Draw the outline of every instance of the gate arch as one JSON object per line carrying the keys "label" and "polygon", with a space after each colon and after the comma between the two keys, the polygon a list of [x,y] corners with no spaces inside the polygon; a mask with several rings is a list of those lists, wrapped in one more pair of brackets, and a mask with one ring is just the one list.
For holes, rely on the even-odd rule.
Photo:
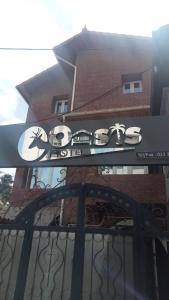
{"label": "gate arch", "polygon": [[[71,286],[69,290],[69,297],[65,299],[63,294],[57,299],[85,300],[94,299],[92,295],[84,296],[88,287],[86,276],[86,270],[91,270],[92,274],[97,273],[96,276],[101,282],[98,289],[97,299],[105,300],[110,299],[116,299],[114,295],[105,296],[105,279],[108,285],[113,284],[112,290],[118,289],[118,282],[116,279],[122,271],[130,276],[132,271],[133,277],[132,286],[130,287],[122,282],[124,293],[128,295],[126,299],[156,299],[154,295],[155,291],[153,279],[147,284],[147,268],[146,270],[147,261],[151,260],[149,255],[147,260],[147,252],[150,253],[151,240],[151,236],[156,236],[159,230],[155,224],[152,214],[144,208],[130,196],[106,186],[88,183],[82,184],[75,184],[63,186],[49,191],[41,195],[33,201],[19,213],[14,222],[15,226],[19,228],[23,228],[25,231],[16,285],[14,300],[25,300],[24,296],[27,284],[27,277],[30,280],[31,269],[30,264],[32,253],[34,233],[45,231],[48,237],[53,231],[57,234],[52,235],[52,239],[57,236],[58,239],[59,234],[66,233],[66,235],[74,235],[74,247],[72,260],[71,279]],[[119,229],[115,230],[111,228],[106,229],[85,227],[85,199],[91,197],[110,202],[115,206],[128,212],[135,222],[131,232]],[[71,228],[63,226],[47,226],[42,226],[42,229],[34,225],[34,218],[36,213],[41,209],[51,204],[60,200],[74,197],[78,199],[77,216],[77,220],[76,225]],[[114,269],[109,264],[112,259],[115,265],[120,258],[119,267],[121,271]],[[126,265],[122,267],[122,260],[126,264],[125,255],[132,266],[128,272]],[[103,257],[109,260],[105,269]],[[38,259],[45,250],[41,249],[36,259]],[[85,251],[91,252],[92,258],[88,259],[89,254]],[[109,274],[109,278],[104,279],[105,273]],[[100,241],[102,244],[101,249],[98,248]],[[116,298],[118,299],[124,299],[122,295]],[[89,259],[92,265],[89,266]],[[87,287],[84,293],[84,286]],[[39,300],[44,298],[36,298]],[[154,276],[151,271],[151,276]]]}
{"label": "gate arch", "polygon": [[32,224],[36,212],[41,209],[48,205],[58,201],[58,200],[65,199],[69,197],[80,197],[82,192],[85,200],[86,197],[94,197],[99,199],[106,200],[118,207],[127,211],[131,215],[134,220],[135,224],[141,229],[147,231],[151,231],[156,234],[159,230],[155,223],[153,216],[149,211],[144,208],[137,202],[131,197],[126,194],[109,187],[90,183],[80,184],[75,184],[67,185],[54,189],[43,194],[36,198],[27,206],[19,213],[15,220],[15,224],[25,225]]}

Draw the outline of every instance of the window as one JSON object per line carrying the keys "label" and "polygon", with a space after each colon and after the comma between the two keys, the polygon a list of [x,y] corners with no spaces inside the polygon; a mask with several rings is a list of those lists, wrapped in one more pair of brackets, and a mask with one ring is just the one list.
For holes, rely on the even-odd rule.
{"label": "window", "polygon": [[148,174],[148,167],[146,166],[102,166],[98,168],[98,171],[100,175],[118,175],[139,174]]}
{"label": "window", "polygon": [[[53,187],[60,183],[62,183],[59,185],[64,185],[64,179],[66,176],[66,168],[64,167],[56,167],[38,168],[38,167],[32,169],[30,181],[30,188],[39,187],[43,188],[48,187]],[[63,183],[62,181],[63,179]]]}
{"label": "window", "polygon": [[122,75],[122,79],[123,93],[125,94],[134,93],[138,93],[142,92],[142,73],[129,73],[131,74],[126,74]]}
{"label": "window", "polygon": [[133,93],[138,93],[142,92],[142,81],[130,81],[132,82],[127,82],[123,83],[123,92],[124,94]]}
{"label": "window", "polygon": [[68,112],[69,108],[69,103],[68,99],[59,100],[55,99],[55,96],[54,99],[54,104],[53,111],[54,113],[58,113],[59,114]]}

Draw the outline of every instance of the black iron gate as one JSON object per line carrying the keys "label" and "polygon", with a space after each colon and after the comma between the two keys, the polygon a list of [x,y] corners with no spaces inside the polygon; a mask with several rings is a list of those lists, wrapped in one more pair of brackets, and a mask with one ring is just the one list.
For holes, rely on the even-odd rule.
{"label": "black iron gate", "polygon": [[[1,236],[0,245],[0,284],[1,300],[13,300],[42,299],[84,300],[135,299],[160,299],[157,265],[155,259],[155,239],[159,234],[150,213],[144,209],[135,201],[125,194],[116,191],[110,188],[93,184],[75,184],[58,188],[50,191],[42,195],[25,208],[16,218],[14,223],[10,225],[0,225],[0,232]],[[111,202],[114,206],[124,210],[130,215],[130,219],[127,225],[122,222],[114,225],[110,228],[86,225],[86,201],[91,198],[98,199],[103,202]],[[77,218],[75,223],[70,225],[44,226],[34,225],[35,214],[41,209],[61,199],[67,199],[71,201],[76,198],[77,208]]]}

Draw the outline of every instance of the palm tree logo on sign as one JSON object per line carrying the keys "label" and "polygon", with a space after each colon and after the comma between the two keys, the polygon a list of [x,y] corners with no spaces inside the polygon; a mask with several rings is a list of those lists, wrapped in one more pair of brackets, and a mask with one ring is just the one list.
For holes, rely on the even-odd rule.
{"label": "palm tree logo on sign", "polygon": [[115,131],[117,135],[116,145],[122,145],[123,143],[121,135],[121,132],[124,136],[125,130],[125,125],[117,123],[114,124],[116,125],[114,125],[110,127],[109,126],[110,134],[113,134]]}

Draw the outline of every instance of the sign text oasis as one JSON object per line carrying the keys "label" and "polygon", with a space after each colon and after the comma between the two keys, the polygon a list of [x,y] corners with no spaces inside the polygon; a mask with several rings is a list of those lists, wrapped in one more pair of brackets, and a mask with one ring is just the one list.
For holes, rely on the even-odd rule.
{"label": "sign text oasis", "polygon": [[[20,155],[23,159],[28,161],[32,160],[41,159],[43,156],[48,154],[48,159],[52,159],[52,153],[56,158],[70,156],[70,153],[65,151],[68,145],[71,145],[71,147],[77,149],[77,145],[85,145],[89,147],[93,146],[96,147],[100,147],[107,146],[114,136],[117,148],[120,146],[125,144],[130,145],[135,145],[140,143],[142,139],[140,127],[132,127],[126,128],[125,124],[116,123],[108,128],[103,128],[97,129],[93,132],[82,129],[77,131],[73,133],[69,127],[65,125],[60,125],[56,126],[50,130],[48,134],[46,132],[42,127],[36,126],[31,127],[25,130],[25,132],[21,135],[18,146],[18,150]],[[125,147],[124,150],[128,150]]]}

